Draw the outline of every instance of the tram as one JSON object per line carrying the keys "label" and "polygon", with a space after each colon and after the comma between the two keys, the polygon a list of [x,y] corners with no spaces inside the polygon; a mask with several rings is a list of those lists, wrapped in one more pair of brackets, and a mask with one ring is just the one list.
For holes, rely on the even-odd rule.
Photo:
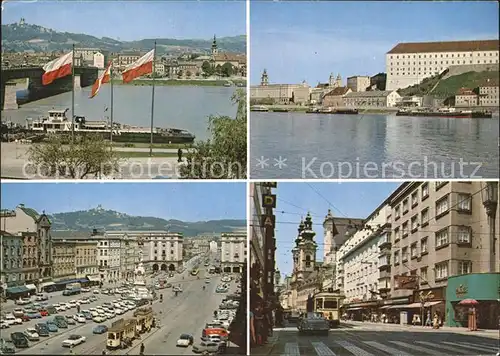
{"label": "tram", "polygon": [[340,306],[344,296],[338,293],[326,292],[319,292],[313,296],[314,302],[314,312],[323,314],[323,315],[329,322],[331,328],[338,327],[340,323]]}

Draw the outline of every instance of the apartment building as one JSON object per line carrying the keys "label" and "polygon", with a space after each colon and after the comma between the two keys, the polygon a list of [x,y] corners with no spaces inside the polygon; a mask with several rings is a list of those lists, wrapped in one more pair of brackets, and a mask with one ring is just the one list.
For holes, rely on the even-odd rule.
{"label": "apartment building", "polygon": [[221,267],[223,272],[241,273],[245,262],[247,257],[247,233],[221,233]]}
{"label": "apartment building", "polygon": [[174,271],[180,269],[183,265],[183,235],[180,233],[164,231],[143,231],[137,233],[139,244],[143,246],[142,252],[143,263],[145,268],[154,272],[161,271]]}
{"label": "apartment building", "polygon": [[[392,234],[391,242],[380,245],[381,257],[379,269],[387,271],[391,276],[390,290],[388,298],[405,304],[420,300],[413,289],[399,285],[399,276],[413,276],[419,292],[431,293],[432,297],[431,305],[437,305],[444,316],[444,303],[448,278],[453,276],[492,272],[499,272],[498,256],[500,256],[498,239],[491,227],[499,224],[498,205],[493,208],[497,216],[492,223],[485,206],[485,195],[490,183],[480,182],[435,181],[437,182],[412,182],[402,184],[390,198]],[[410,305],[402,305],[400,308],[414,308]],[[498,201],[498,185],[496,185],[496,198]]]}
{"label": "apartment building", "polygon": [[89,276],[97,276],[99,272],[98,268],[97,253],[97,241],[79,240],[74,242],[75,255],[74,258],[74,264],[76,276],[77,279],[81,279],[86,278]]}
{"label": "apartment building", "polygon": [[424,79],[441,73],[451,66],[459,66],[485,64],[499,64],[499,40],[479,40],[477,41],[426,42],[420,43],[399,43],[386,54],[386,71],[387,75],[386,90],[395,90],[408,87],[419,83]]}
{"label": "apartment building", "polygon": [[385,242],[390,234],[390,224],[391,208],[387,199],[368,217],[339,249],[337,257],[342,266],[342,273],[337,276],[342,279],[336,283],[339,285],[343,283],[343,289],[345,297],[344,305],[347,312],[353,313],[354,318],[361,320],[361,312],[371,309],[375,309],[378,305],[381,298],[379,291],[379,285],[380,281],[385,282],[381,278],[378,266],[379,262],[379,245]]}
{"label": "apartment building", "polygon": [[1,260],[0,265],[0,295],[5,295],[6,290],[10,287],[13,287],[19,285],[24,285],[23,260],[23,236],[19,234],[16,235],[1,231],[0,248],[0,256]]}
{"label": "apartment building", "polygon": [[45,213],[40,214],[34,209],[27,207],[23,204],[19,204],[14,210],[4,210],[0,211],[0,230],[15,235],[21,235],[23,238],[23,272],[25,282],[31,284],[42,283],[46,280],[50,280],[52,275],[52,247],[51,224]]}
{"label": "apartment building", "polygon": [[493,107],[497,107],[500,105],[499,94],[499,85],[498,80],[496,83],[492,81],[491,82],[487,82],[478,87],[479,100],[478,105],[480,106]]}
{"label": "apartment building", "polygon": [[76,251],[75,247],[76,245],[76,241],[63,239],[54,239],[53,244],[53,282],[55,283],[61,281],[75,279],[76,277],[76,270],[75,261]]}

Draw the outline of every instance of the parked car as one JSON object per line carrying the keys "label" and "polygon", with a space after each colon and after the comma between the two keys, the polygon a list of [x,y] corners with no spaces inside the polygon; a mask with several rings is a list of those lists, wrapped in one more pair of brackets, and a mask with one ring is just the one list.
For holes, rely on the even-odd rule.
{"label": "parked car", "polygon": [[27,337],[21,332],[14,332],[12,333],[11,334],[11,339],[16,348],[27,348],[29,347],[29,343]]}
{"label": "parked car", "polygon": [[45,301],[49,299],[48,296],[42,293],[37,293],[35,299],[37,301]]}
{"label": "parked car", "polygon": [[6,322],[10,325],[22,324],[23,323],[22,316],[20,317],[18,317],[12,314],[7,314],[6,316],[5,314],[4,321]]}
{"label": "parked car", "polygon": [[0,354],[4,355],[9,354],[15,354],[16,351],[15,346],[11,340],[7,340],[2,338],[1,340],[0,338]]}
{"label": "parked car", "polygon": [[40,337],[35,328],[27,328],[24,333],[28,340],[31,341],[39,341],[40,339]]}
{"label": "parked car", "polygon": [[179,347],[188,347],[193,344],[194,340],[193,336],[188,334],[182,334],[177,341],[176,346]]}
{"label": "parked car", "polygon": [[218,352],[219,348],[219,344],[214,342],[206,341],[208,342],[202,341],[199,343],[194,345],[192,349],[194,353],[203,353],[207,352],[211,354],[214,354]]}
{"label": "parked car", "polygon": [[47,321],[46,324],[49,331],[50,332],[58,332],[58,328],[56,324],[55,325],[54,321]]}
{"label": "parked car", "polygon": [[39,323],[35,325],[35,329],[39,335],[39,336],[43,337],[47,337],[50,335],[49,330],[46,323]]}

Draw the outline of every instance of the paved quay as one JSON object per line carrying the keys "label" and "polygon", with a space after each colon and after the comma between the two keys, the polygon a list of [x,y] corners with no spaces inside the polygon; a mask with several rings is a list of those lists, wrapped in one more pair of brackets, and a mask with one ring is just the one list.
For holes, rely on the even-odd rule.
{"label": "paved quay", "polygon": [[[108,177],[101,177],[101,179],[151,179],[157,177],[179,178],[179,164],[176,157],[136,157],[132,158],[125,158],[120,161],[119,171]],[[1,178],[24,179],[58,179],[53,177],[46,177],[31,168],[26,153],[28,149],[28,145],[12,143],[1,143]],[[155,149],[154,152],[168,152],[172,149]],[[116,148],[120,151],[127,151],[131,148]],[[141,149],[132,149],[133,151],[142,150],[150,151],[147,149]],[[88,179],[95,179],[97,178],[89,175]],[[69,179],[67,178],[58,178],[61,179]]]}

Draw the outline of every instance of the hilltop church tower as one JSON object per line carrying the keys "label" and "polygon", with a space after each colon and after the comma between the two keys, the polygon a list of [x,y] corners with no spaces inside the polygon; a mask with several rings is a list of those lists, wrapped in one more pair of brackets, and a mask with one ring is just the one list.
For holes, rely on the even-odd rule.
{"label": "hilltop church tower", "polygon": [[262,74],[261,77],[261,86],[267,86],[269,84],[268,75],[266,69],[264,69]]}

